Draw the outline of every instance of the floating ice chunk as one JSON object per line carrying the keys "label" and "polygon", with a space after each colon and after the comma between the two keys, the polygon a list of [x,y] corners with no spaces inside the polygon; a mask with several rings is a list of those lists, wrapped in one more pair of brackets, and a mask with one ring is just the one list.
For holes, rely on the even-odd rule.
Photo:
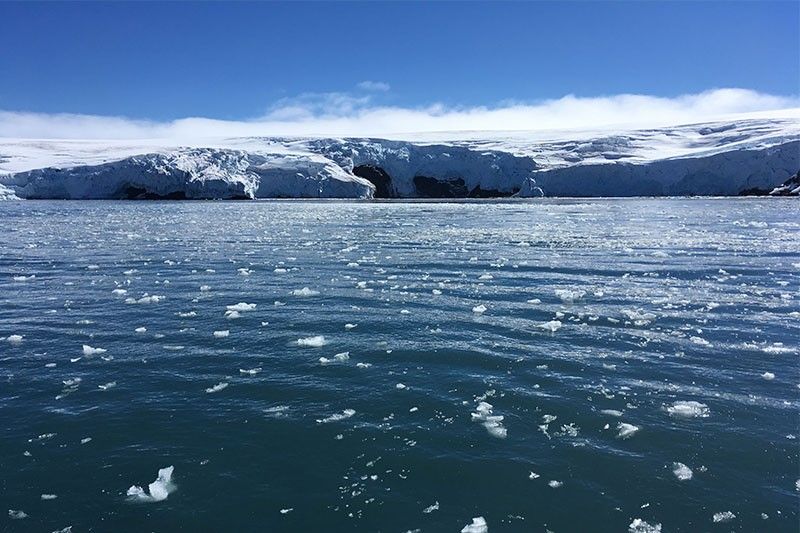
{"label": "floating ice chunk", "polygon": [[261,372],[262,368],[260,367],[255,367],[257,368],[249,369],[239,369],[239,372],[243,374],[250,375],[255,375]]}
{"label": "floating ice chunk", "polygon": [[144,327],[139,327],[134,330],[136,334],[137,333],[142,334],[140,333],[144,333],[148,330]]}
{"label": "floating ice chunk", "polygon": [[6,338],[7,342],[11,343],[12,344],[19,344],[23,341],[24,337],[21,335],[16,334],[12,334]]}
{"label": "floating ice chunk", "polygon": [[442,291],[438,289],[433,289],[432,292],[433,295],[441,295],[442,293]]}
{"label": "floating ice chunk", "polygon": [[120,296],[127,294],[127,290],[117,288],[119,289],[116,289],[112,290],[112,294]]}
{"label": "floating ice chunk", "polygon": [[693,476],[693,472],[688,466],[684,464],[676,461],[673,465],[673,473],[678,480],[683,481],[690,480]]}
{"label": "floating ice chunk", "polygon": [[587,293],[583,290],[577,289],[573,290],[569,289],[555,289],[555,295],[559,298],[565,303],[572,303],[582,298]]}
{"label": "floating ice chunk", "polygon": [[317,296],[321,293],[319,291],[313,290],[307,287],[301,289],[293,290],[291,294],[294,296],[303,297],[308,297]]}
{"label": "floating ice chunk", "polygon": [[368,368],[372,366],[372,364],[370,363],[366,363],[360,362],[356,364],[357,369],[358,368]]}
{"label": "floating ice chunk", "polygon": [[702,338],[697,336],[692,336],[691,338],[690,336],[690,341],[695,344],[702,346],[710,347],[711,343],[705,339]]}
{"label": "floating ice chunk", "polygon": [[481,314],[485,313],[487,309],[485,305],[481,304],[472,308],[472,312],[477,314]]}
{"label": "floating ice chunk", "polygon": [[35,279],[35,275],[26,276],[22,275],[18,276],[13,276],[13,281],[18,282],[24,282],[26,281]]}
{"label": "floating ice chunk", "polygon": [[492,275],[487,273],[482,275],[477,279],[482,280],[492,280],[493,278],[493,276]]}
{"label": "floating ice chunk", "polygon": [[541,300],[537,298],[533,298],[535,299],[531,299],[527,300],[527,303],[532,304],[541,304]]}
{"label": "floating ice chunk", "polygon": [[729,511],[725,511],[723,512],[718,512],[713,515],[712,519],[714,523],[723,523],[731,521],[737,517],[733,512]]}
{"label": "floating ice chunk", "polygon": [[294,508],[283,508],[285,509],[280,509],[280,513],[282,514],[286,514],[294,510],[292,509]]}
{"label": "floating ice chunk", "polygon": [[437,510],[439,510],[440,506],[438,501],[435,502],[435,503],[427,507],[423,510],[423,513],[428,514]]}
{"label": "floating ice chunk", "polygon": [[170,466],[158,470],[158,475],[156,480],[148,485],[149,495],[142,487],[134,485],[130,487],[127,492],[129,500],[140,502],[156,502],[165,500],[171,492],[175,491],[175,487],[172,482],[172,478],[174,467]]}
{"label": "floating ice chunk", "polygon": [[216,338],[224,338],[229,336],[230,332],[229,330],[218,330],[213,332],[213,336]]}
{"label": "floating ice chunk", "polygon": [[356,414],[356,411],[352,409],[345,409],[340,413],[336,413],[325,418],[321,419],[316,419],[317,423],[326,423],[344,420],[353,416]]}
{"label": "floating ice chunk", "polygon": [[200,291],[203,292],[207,292],[211,290],[211,287],[207,285],[204,285],[200,286]]}
{"label": "floating ice chunk", "polygon": [[481,400],[476,408],[476,412],[471,413],[472,420],[481,422],[489,434],[497,438],[507,438],[507,430],[502,424],[503,416],[497,415],[493,415],[493,406],[487,402]]}
{"label": "floating ice chunk", "polygon": [[631,424],[625,423],[618,423],[618,433],[617,438],[626,439],[631,437],[640,430],[640,427]]}
{"label": "floating ice chunk", "polygon": [[250,269],[246,268],[241,268],[237,269],[238,274],[244,276],[249,276],[252,272]]}
{"label": "floating ice chunk", "polygon": [[239,312],[245,312],[255,310],[257,304],[241,302],[233,305],[227,305],[226,308],[228,311]]}
{"label": "floating ice chunk", "polygon": [[87,266],[88,271],[89,270],[97,270],[100,268],[99,265],[93,264],[91,264]]}
{"label": "floating ice chunk", "polygon": [[318,335],[305,338],[301,338],[296,341],[297,345],[303,347],[321,347],[327,344],[325,337],[321,335]]}
{"label": "floating ice chunk", "polygon": [[602,415],[603,414],[616,417],[621,417],[623,414],[623,412],[618,410],[605,409],[600,411]]}
{"label": "floating ice chunk", "polygon": [[108,351],[105,349],[99,348],[95,348],[88,345],[83,345],[82,347],[84,356],[91,356],[105,353]]}
{"label": "floating ice chunk", "polygon": [[488,526],[486,520],[482,517],[474,517],[471,524],[467,524],[462,528],[461,533],[488,533]]}
{"label": "floating ice chunk", "polygon": [[540,475],[531,471],[529,474],[528,478],[532,480],[538,479],[540,476]]}
{"label": "floating ice chunk", "polygon": [[288,271],[287,269],[278,267],[280,268],[275,268],[273,272],[277,274],[281,274],[289,272]]}
{"label": "floating ice chunk", "polygon": [[229,384],[226,382],[221,382],[211,387],[205,389],[206,394],[207,393],[215,393],[220,391],[228,387]]}
{"label": "floating ice chunk", "polygon": [[666,408],[669,415],[674,417],[689,418],[707,418],[710,414],[710,410],[707,405],[696,401],[676,401],[670,406]]}
{"label": "floating ice chunk", "polygon": [[548,485],[552,488],[559,488],[563,486],[563,482],[556,480],[552,480],[548,482]]}
{"label": "floating ice chunk", "polygon": [[41,500],[53,500],[57,498],[57,495],[53,494],[41,494]]}
{"label": "floating ice chunk", "polygon": [[776,379],[775,378],[775,374],[771,372],[766,372],[761,375],[761,376],[764,380],[768,380],[768,381]]}
{"label": "floating ice chunk", "polygon": [[536,325],[536,327],[553,333],[560,329],[563,324],[559,320],[550,321]]}
{"label": "floating ice chunk", "polygon": [[80,441],[81,444],[86,444],[92,440],[92,438],[90,437],[84,437],[86,438],[82,438]]}
{"label": "floating ice chunk", "polygon": [[347,330],[350,330],[356,328],[357,326],[357,324],[348,323],[343,327]]}
{"label": "floating ice chunk", "polygon": [[102,390],[107,390],[112,388],[116,386],[118,384],[114,381],[101,385],[98,385],[98,388]]}
{"label": "floating ice chunk", "polygon": [[346,361],[350,359],[349,352],[343,352],[335,354],[333,358],[335,361],[342,362]]}
{"label": "floating ice chunk", "polygon": [[396,386],[396,388],[400,390],[407,389],[407,387],[405,384],[401,383],[397,383]]}
{"label": "floating ice chunk", "polygon": [[194,311],[191,311],[187,312],[178,312],[177,315],[182,318],[192,318],[197,316],[197,313]]}
{"label": "floating ice chunk", "polygon": [[20,510],[15,510],[9,509],[8,511],[8,515],[10,519],[17,520],[24,519],[28,517],[28,516],[24,511]]}
{"label": "floating ice chunk", "polygon": [[157,303],[163,300],[165,296],[155,295],[149,295],[145,294],[145,295],[138,299],[134,298],[127,298],[125,301],[126,304],[146,304]]}
{"label": "floating ice chunk", "polygon": [[628,533],[661,533],[662,527],[660,523],[655,524],[651,524],[638,518],[633,520],[629,526]]}
{"label": "floating ice chunk", "polygon": [[402,309],[400,312],[400,314],[410,314],[410,311],[406,309]]}

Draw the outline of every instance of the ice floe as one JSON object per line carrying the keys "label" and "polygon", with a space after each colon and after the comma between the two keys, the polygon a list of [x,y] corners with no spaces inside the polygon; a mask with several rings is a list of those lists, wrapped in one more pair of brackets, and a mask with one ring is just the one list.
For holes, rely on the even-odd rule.
{"label": "ice floe", "polygon": [[553,333],[559,330],[563,326],[562,322],[557,320],[552,320],[554,321],[550,321],[536,325],[537,328],[545,330]]}
{"label": "ice floe", "polygon": [[437,510],[439,510],[440,506],[439,502],[437,500],[435,503],[423,509],[423,513],[428,514],[433,512]]}
{"label": "ice floe", "polygon": [[715,523],[722,523],[729,522],[735,519],[736,515],[730,511],[726,511],[722,512],[715,513],[712,517],[712,521]]}
{"label": "ice floe", "polygon": [[215,393],[223,390],[229,386],[230,385],[226,382],[221,382],[211,387],[205,389],[206,394],[207,393]]}
{"label": "ice floe", "polygon": [[472,518],[472,522],[466,525],[462,528],[461,533],[488,533],[488,526],[486,520],[482,516]]}
{"label": "ice floe", "polygon": [[472,308],[472,312],[476,314],[482,314],[486,312],[487,308],[484,304],[480,304]]}
{"label": "ice floe", "polygon": [[324,336],[318,335],[299,339],[296,342],[297,345],[303,347],[321,347],[327,344],[327,341]]}
{"label": "ice floe", "polygon": [[241,369],[240,367],[239,371],[241,374],[250,375],[255,375],[261,372],[262,368],[260,367],[255,367],[257,368],[249,369]]}
{"label": "ice floe", "polygon": [[620,422],[617,426],[618,431],[617,438],[624,439],[630,438],[637,433],[640,429],[640,427],[627,423]]}
{"label": "ice floe", "polygon": [[502,424],[504,417],[500,415],[493,415],[493,405],[484,401],[480,401],[476,408],[475,412],[471,413],[472,420],[481,422],[489,434],[497,438],[507,438],[507,430]]}
{"label": "ice floe", "polygon": [[693,472],[688,466],[684,464],[676,461],[673,465],[673,473],[678,480],[683,481],[690,480],[693,476]]}
{"label": "ice floe", "polygon": [[242,312],[252,311],[256,309],[257,305],[258,304],[241,302],[233,305],[227,305],[226,307],[227,311]]}
{"label": "ice floe", "polygon": [[319,291],[313,290],[307,287],[303,287],[305,288],[293,290],[291,294],[298,297],[310,297],[317,296],[321,293]]}
{"label": "ice floe", "polygon": [[216,338],[224,338],[229,336],[230,332],[229,330],[218,330],[213,332],[213,336]]}
{"label": "ice floe", "polygon": [[629,524],[628,533],[661,533],[662,529],[661,523],[651,524],[641,519],[635,519]]}
{"label": "ice floe", "polygon": [[9,509],[8,511],[8,515],[10,519],[17,520],[24,519],[28,517],[28,516],[24,511],[20,510],[15,510]]}
{"label": "ice floe", "polygon": [[696,401],[675,401],[672,405],[666,408],[667,411],[670,416],[684,418],[705,418],[710,416],[710,410],[707,405]]}
{"label": "ice floe", "polygon": [[90,356],[102,354],[107,352],[107,350],[102,348],[98,348],[87,345],[83,345],[82,348],[84,356]]}
{"label": "ice floe", "polygon": [[165,500],[175,489],[172,479],[174,468],[172,465],[158,470],[157,479],[148,485],[148,493],[142,487],[134,485],[127,490],[127,495],[129,500],[139,502],[157,502]]}
{"label": "ice floe", "polygon": [[775,379],[775,374],[771,372],[765,372],[760,376],[765,380],[770,381]]}
{"label": "ice floe", "polygon": [[336,413],[324,418],[316,420],[317,423],[327,423],[339,421],[350,418],[356,414],[356,411],[352,409],[345,409],[340,413]]}
{"label": "ice floe", "polygon": [[563,303],[573,303],[578,300],[584,297],[586,293],[584,290],[576,289],[555,289],[554,293],[557,297],[561,299]]}
{"label": "ice floe", "polygon": [[24,340],[24,336],[16,334],[12,334],[12,335],[7,336],[6,341],[12,344],[19,344]]}

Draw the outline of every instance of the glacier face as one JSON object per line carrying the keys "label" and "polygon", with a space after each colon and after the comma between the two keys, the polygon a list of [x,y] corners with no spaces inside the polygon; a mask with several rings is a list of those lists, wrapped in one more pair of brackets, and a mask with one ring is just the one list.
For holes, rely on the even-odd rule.
{"label": "glacier face", "polygon": [[197,199],[427,197],[562,196],[713,195],[767,193],[796,175],[800,166],[800,119],[759,118],[633,131],[591,132],[464,132],[408,135],[405,139],[333,138],[238,138],[177,141],[97,141],[0,139],[0,199],[31,198],[86,199],[154,198]]}

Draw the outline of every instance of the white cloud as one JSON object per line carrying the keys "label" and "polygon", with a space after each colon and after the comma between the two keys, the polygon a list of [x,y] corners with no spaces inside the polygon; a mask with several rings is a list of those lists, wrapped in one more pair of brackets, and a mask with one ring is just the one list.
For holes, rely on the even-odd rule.
{"label": "white cloud", "polygon": [[379,81],[372,81],[366,80],[358,83],[357,88],[367,91],[377,91],[384,92],[389,91],[391,87],[388,83]]}
{"label": "white cloud", "polygon": [[163,138],[174,139],[210,137],[331,135],[338,136],[369,136],[402,138],[404,134],[413,132],[547,130],[590,130],[620,127],[641,128],[704,122],[746,113],[782,110],[779,115],[799,116],[800,98],[770,95],[742,89],[719,89],[671,98],[629,94],[586,98],[572,95],[531,104],[509,103],[492,107],[448,107],[438,104],[417,108],[375,105],[369,96],[356,96],[345,93],[310,93],[277,101],[263,117],[244,121],[228,121],[197,117],[161,122],[104,116],[0,111],[0,137],[30,138],[133,139]]}

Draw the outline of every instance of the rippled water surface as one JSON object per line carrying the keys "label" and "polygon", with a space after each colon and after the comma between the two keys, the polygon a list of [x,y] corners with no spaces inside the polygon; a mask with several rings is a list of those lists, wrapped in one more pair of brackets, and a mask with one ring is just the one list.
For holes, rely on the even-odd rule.
{"label": "rippled water surface", "polygon": [[[490,531],[658,531],[797,531],[800,382],[800,202],[789,200],[642,199],[481,203],[238,202],[234,203],[7,202],[0,207],[0,501],[11,511],[0,520],[2,531],[181,531],[460,531],[476,517],[484,518]],[[168,465],[175,467],[170,481],[149,486]]]}

